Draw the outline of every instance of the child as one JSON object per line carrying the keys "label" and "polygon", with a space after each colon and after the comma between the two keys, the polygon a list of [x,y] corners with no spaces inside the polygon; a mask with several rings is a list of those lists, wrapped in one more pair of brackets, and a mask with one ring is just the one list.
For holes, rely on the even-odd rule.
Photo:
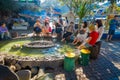
{"label": "child", "polygon": [[90,33],[88,38],[79,46],[78,45],[78,49],[87,48],[88,48],[95,45],[96,42],[99,36],[99,34],[96,30],[95,26],[92,24],[89,26],[89,29]]}

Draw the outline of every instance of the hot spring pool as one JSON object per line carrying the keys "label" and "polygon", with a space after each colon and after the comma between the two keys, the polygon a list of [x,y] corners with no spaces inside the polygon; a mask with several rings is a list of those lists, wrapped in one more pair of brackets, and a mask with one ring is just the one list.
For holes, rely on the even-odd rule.
{"label": "hot spring pool", "polygon": [[[21,38],[17,39],[4,41],[1,41],[0,44],[0,52],[3,53],[12,54],[13,55],[24,56],[39,57],[43,57],[47,55],[47,56],[52,55],[58,55],[58,56],[63,54],[69,51],[69,52],[73,52],[74,48],[73,46],[72,48],[72,46],[68,44],[64,44],[59,41],[56,41],[52,40],[55,45],[56,46],[54,46],[47,48],[30,48],[23,46],[24,44],[29,43],[35,41],[37,40],[35,38]],[[40,40],[38,39],[37,39],[38,42]]]}

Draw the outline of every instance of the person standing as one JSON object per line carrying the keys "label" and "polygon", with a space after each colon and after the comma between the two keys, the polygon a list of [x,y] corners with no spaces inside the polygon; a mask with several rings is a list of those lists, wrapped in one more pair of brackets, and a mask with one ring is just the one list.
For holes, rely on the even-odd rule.
{"label": "person standing", "polygon": [[110,26],[109,29],[108,35],[106,41],[111,41],[112,38],[115,33],[115,29],[116,29],[118,24],[117,17],[118,16],[114,16],[114,17],[109,23]]}

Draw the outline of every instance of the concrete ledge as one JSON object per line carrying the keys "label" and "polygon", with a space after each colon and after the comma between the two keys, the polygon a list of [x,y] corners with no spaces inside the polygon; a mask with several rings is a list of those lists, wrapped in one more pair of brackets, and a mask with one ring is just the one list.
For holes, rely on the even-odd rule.
{"label": "concrete ledge", "polygon": [[15,65],[19,65],[20,68],[24,68],[28,67],[31,68],[35,66],[44,68],[48,67],[54,69],[61,67],[63,65],[64,57],[64,56],[59,57],[55,56],[51,56],[47,57],[47,56],[42,58],[36,57],[32,58],[34,57],[25,56],[27,57],[15,56],[11,55],[7,55],[6,57],[5,55],[5,61],[6,65],[11,65],[9,64]]}
{"label": "concrete ledge", "polygon": [[[115,40],[116,40],[120,39],[120,32],[115,32],[115,34],[112,39]],[[102,37],[102,39],[106,39],[108,34],[109,33],[104,33]]]}
{"label": "concrete ledge", "polygon": [[13,26],[12,29],[15,30],[27,30],[29,28],[26,26]]}

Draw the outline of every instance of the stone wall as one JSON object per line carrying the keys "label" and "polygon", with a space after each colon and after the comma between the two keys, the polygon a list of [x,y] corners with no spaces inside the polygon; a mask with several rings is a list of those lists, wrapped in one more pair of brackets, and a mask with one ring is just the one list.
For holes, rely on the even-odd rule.
{"label": "stone wall", "polygon": [[17,70],[20,70],[22,68],[26,68],[27,67],[31,68],[35,66],[42,68],[44,68],[48,67],[54,69],[61,67],[62,67],[64,58],[64,56],[59,57],[55,56],[43,57],[45,58],[34,57],[34,58],[26,56],[27,57],[16,56],[10,55],[6,55],[4,58],[5,65],[9,65],[7,66],[11,65],[11,64],[16,66]]}

